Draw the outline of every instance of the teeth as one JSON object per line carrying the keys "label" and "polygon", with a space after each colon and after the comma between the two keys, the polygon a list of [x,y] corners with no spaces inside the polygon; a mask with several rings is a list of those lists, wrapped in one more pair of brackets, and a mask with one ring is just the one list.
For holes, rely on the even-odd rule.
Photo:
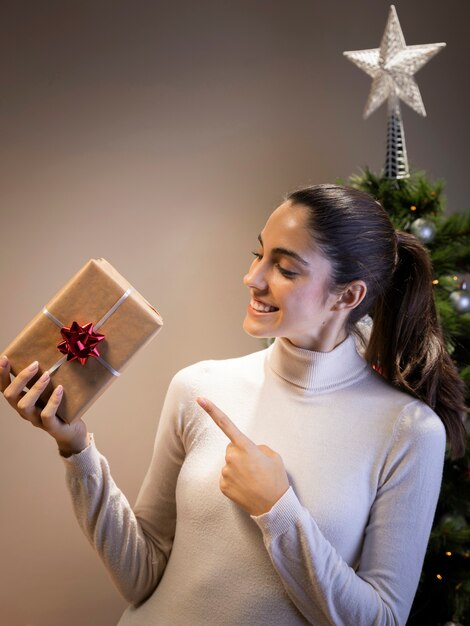
{"label": "teeth", "polygon": [[262,312],[272,312],[278,310],[274,307],[270,307],[272,306],[262,304],[258,302],[255,300],[251,300],[251,306],[256,310]]}

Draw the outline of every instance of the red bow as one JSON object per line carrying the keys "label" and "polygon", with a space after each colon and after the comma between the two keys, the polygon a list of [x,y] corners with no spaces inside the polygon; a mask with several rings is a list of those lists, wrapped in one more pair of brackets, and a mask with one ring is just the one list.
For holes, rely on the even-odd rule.
{"label": "red bow", "polygon": [[106,337],[93,331],[93,323],[90,322],[81,327],[75,320],[70,327],[61,327],[61,333],[64,340],[57,347],[62,353],[67,355],[67,361],[71,361],[77,359],[84,366],[89,356],[99,357],[100,355],[96,345]]}

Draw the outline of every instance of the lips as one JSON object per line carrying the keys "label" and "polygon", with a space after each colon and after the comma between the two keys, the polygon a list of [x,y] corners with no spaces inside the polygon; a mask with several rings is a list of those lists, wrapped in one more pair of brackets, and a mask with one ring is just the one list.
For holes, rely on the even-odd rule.
{"label": "lips", "polygon": [[279,309],[267,303],[254,298],[251,298],[250,302],[250,306],[256,311],[262,313],[269,313],[278,311]]}

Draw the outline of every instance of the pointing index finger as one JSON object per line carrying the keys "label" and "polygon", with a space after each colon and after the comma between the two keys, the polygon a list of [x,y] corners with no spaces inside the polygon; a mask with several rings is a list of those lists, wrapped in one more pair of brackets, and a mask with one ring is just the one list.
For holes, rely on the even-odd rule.
{"label": "pointing index finger", "polygon": [[196,401],[208,414],[235,446],[244,448],[255,445],[230,419],[227,415],[223,412],[213,403],[205,398],[197,397]]}

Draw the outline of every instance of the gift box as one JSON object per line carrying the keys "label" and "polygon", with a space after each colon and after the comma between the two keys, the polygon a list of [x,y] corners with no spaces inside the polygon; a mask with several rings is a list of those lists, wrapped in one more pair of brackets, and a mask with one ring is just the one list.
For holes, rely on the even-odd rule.
{"label": "gift box", "polygon": [[83,414],[114,380],[119,376],[136,352],[151,340],[163,325],[162,317],[105,258],[89,260],[46,305],[1,354],[6,354],[11,364],[11,372],[14,376],[33,361],[39,361],[39,370],[30,383],[30,387],[47,369],[50,374],[50,381],[38,401],[38,406],[43,407],[56,386],[60,384],[65,388],[57,414],[60,418],[69,423]]}

